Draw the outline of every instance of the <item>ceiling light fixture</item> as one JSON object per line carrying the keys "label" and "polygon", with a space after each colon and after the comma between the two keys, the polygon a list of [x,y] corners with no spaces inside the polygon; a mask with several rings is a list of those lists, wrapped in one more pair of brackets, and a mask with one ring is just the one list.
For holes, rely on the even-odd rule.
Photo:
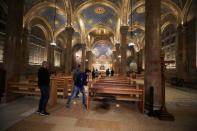
{"label": "ceiling light fixture", "polygon": [[132,46],[136,45],[132,42],[128,44],[128,46]]}

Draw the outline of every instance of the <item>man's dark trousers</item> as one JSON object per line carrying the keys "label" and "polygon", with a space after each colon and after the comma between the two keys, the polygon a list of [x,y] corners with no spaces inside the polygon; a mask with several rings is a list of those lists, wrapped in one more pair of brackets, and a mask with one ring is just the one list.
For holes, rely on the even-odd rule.
{"label": "man's dark trousers", "polygon": [[49,86],[40,86],[41,95],[39,105],[39,109],[37,109],[41,112],[46,112],[46,107],[48,102],[49,96]]}

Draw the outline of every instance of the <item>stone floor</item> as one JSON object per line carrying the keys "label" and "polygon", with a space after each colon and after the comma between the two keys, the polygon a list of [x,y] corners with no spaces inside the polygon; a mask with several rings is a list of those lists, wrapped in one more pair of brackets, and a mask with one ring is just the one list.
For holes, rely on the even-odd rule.
{"label": "stone floor", "polygon": [[57,106],[50,108],[49,106],[49,110],[51,114],[50,116],[41,116],[35,113],[38,101],[38,99],[33,98],[29,98],[21,99],[15,102],[0,106],[0,120],[1,118],[0,126],[0,130],[17,131],[82,131],[197,131],[197,91],[185,88],[180,88],[174,87],[167,85],[166,92],[166,105],[169,112],[175,116],[175,121],[161,121],[155,117],[149,117],[145,114],[141,114],[137,109],[135,103],[129,102],[105,101],[106,102],[98,101],[92,101],[90,111],[85,111],[82,107],[80,98],[73,101],[73,105],[70,109],[65,108],[65,101],[60,100]]}

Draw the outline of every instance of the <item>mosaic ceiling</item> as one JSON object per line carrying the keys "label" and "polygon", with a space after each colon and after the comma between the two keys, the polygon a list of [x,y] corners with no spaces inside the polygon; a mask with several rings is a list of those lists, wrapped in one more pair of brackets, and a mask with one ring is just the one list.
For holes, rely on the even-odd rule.
{"label": "mosaic ceiling", "polygon": [[[48,7],[48,8],[42,10],[37,14],[47,20],[50,24],[52,28],[54,25],[54,15],[55,17],[55,27],[56,30],[60,28],[63,24],[64,26],[66,22],[66,17],[63,12],[60,11],[52,7]],[[55,11],[56,13],[56,17],[55,15]]]}
{"label": "mosaic ceiling", "polygon": [[[80,13],[80,16],[82,19],[86,30],[89,30],[94,27],[98,25],[103,25],[108,27],[114,30],[116,30],[117,26],[117,22],[120,17],[113,9],[106,4],[102,4],[106,2],[112,6],[115,6],[120,9],[122,8],[123,1],[121,0],[101,0],[101,2],[97,1],[96,0],[96,4],[92,4],[91,6],[87,6],[87,8],[82,9]],[[66,25],[67,23],[67,16],[64,16],[68,13],[65,9],[66,1],[70,1],[70,2],[72,6],[72,12],[73,12],[86,4],[89,4],[93,1],[89,0],[30,0],[25,0],[25,15],[31,8],[43,3],[47,3],[55,4],[55,1],[57,2],[57,4],[58,8],[63,9],[61,10],[65,12],[56,11],[58,12],[56,20],[56,29],[60,27],[62,25]],[[129,20],[128,24],[131,25],[131,23],[139,23],[143,25],[144,25],[144,21],[145,17],[144,13],[145,11],[144,5],[143,4],[137,8],[129,15]],[[53,25],[54,13],[54,8],[50,7],[45,7],[37,14],[35,15],[38,15],[44,18],[49,22],[51,26]],[[178,7],[182,10],[187,0],[169,0],[172,2]],[[73,21],[73,26],[76,31],[79,32],[81,31],[81,25],[77,22],[79,21],[75,21],[74,23]],[[141,2],[143,2],[143,0],[130,0],[130,4],[134,7]],[[166,6],[162,6],[162,14],[172,11]]]}
{"label": "mosaic ceiling", "polygon": [[170,0],[172,1],[181,9],[183,9],[185,4],[186,4],[186,1],[188,0]]}
{"label": "mosaic ceiling", "polygon": [[[107,58],[111,57],[113,40],[116,35],[117,31],[119,31],[120,23],[118,25],[118,20],[121,19],[121,12],[123,4],[123,0],[95,0],[97,1],[91,0],[25,0],[24,12],[24,16],[28,13],[33,16],[39,16],[46,20],[46,22],[50,25],[53,30],[54,22],[55,8],[54,6],[56,1],[56,10],[55,27],[55,31],[57,31],[61,28],[65,28],[66,25],[68,25],[69,17],[69,10],[73,13],[71,14],[72,20],[72,25],[75,31],[73,37],[78,43],[83,41],[79,39],[86,37],[81,37],[82,33],[87,33],[89,30],[89,35],[86,36],[96,37],[94,38],[92,50],[94,55],[98,58]],[[128,14],[129,16],[128,22],[129,28],[129,33],[127,34],[128,42],[135,42],[136,39],[141,39],[144,35],[144,30],[140,26],[144,27],[145,21],[145,13],[144,0],[128,0],[132,10],[135,7],[137,8]],[[176,23],[177,21],[173,13],[172,9],[163,3],[161,6],[161,15],[166,17],[162,17],[161,26],[167,22]],[[183,11],[185,7],[187,0],[164,0],[172,5],[177,9]],[[107,39],[100,39],[103,34],[109,38]],[[62,29],[62,36],[66,36],[66,33],[64,29]],[[6,0],[2,0],[0,5],[6,4]],[[76,10],[80,10],[76,16],[73,16]],[[7,16],[3,14],[0,17],[0,19],[3,19]],[[132,28],[132,25],[141,25],[138,27]],[[5,6],[2,8],[7,9]],[[66,5],[69,5],[67,9]],[[28,12],[33,11],[30,13]]]}
{"label": "mosaic ceiling", "polygon": [[84,21],[86,29],[88,30],[94,27],[95,26],[100,25],[104,25],[109,27],[113,29],[114,30],[116,29],[117,19],[118,21],[118,16],[115,12],[114,10],[107,6],[100,4],[97,4],[93,5],[83,10],[82,11],[80,14],[83,21]]}
{"label": "mosaic ceiling", "polygon": [[25,13],[34,6],[43,2],[49,2],[55,4],[55,1],[57,2],[56,5],[61,8],[63,9],[64,7],[64,0],[26,0],[24,1],[25,3],[25,12],[24,10]]}
{"label": "mosaic ceiling", "polygon": [[[71,18],[71,23],[75,31],[74,38],[80,39],[82,38],[86,39],[86,37],[92,33],[96,41],[99,41],[101,33],[98,33],[100,28],[105,28],[105,32],[110,32],[109,39],[103,39],[109,41],[110,43],[110,39],[116,39],[112,37],[116,37],[117,31],[119,31],[120,23],[117,23],[122,20],[121,11],[124,5],[123,0],[95,0],[97,1],[91,0],[25,0],[24,16],[28,14],[36,16],[40,16],[50,25],[53,30],[54,28],[54,19],[55,7],[54,9],[55,2],[57,2],[56,7],[55,31],[61,30],[63,34],[65,33],[64,29],[67,24],[68,26],[69,16],[69,11],[72,11]],[[134,29],[130,26],[134,25],[139,25],[144,27],[145,13],[144,0],[129,0],[132,10],[135,6],[136,8],[127,15],[129,15],[128,24],[130,29],[128,35],[132,41],[132,37],[143,36],[144,32],[139,26]],[[165,4],[162,4],[161,9],[161,13],[163,17],[161,23],[162,25],[167,22],[176,23],[177,20],[173,13],[172,9]],[[178,10],[182,11],[185,7],[187,0],[164,0],[169,4],[173,4],[174,10]],[[88,35],[84,37],[81,37],[82,33]],[[74,13],[78,11],[80,12],[74,16]],[[6,0],[1,0],[5,3]],[[95,34],[100,34],[96,37]],[[96,33],[95,30],[99,30]],[[100,47],[99,50],[103,48]]]}
{"label": "mosaic ceiling", "polygon": [[[72,9],[74,10],[78,8],[78,7],[86,2],[90,1],[88,0],[71,0]],[[122,0],[107,0],[107,1],[112,3],[116,5],[117,7],[121,7]]]}
{"label": "mosaic ceiling", "polygon": [[[133,23],[139,23],[143,25],[144,25],[145,19],[145,7],[146,6],[142,5],[140,6],[130,14],[129,19],[129,25],[131,25]],[[167,7],[163,5],[161,5],[161,15],[168,13],[172,13],[172,11]]]}

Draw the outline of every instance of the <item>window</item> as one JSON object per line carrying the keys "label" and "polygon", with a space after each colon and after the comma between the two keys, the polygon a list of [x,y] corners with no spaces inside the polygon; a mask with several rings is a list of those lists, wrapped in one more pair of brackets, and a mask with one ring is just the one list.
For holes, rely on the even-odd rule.
{"label": "window", "polygon": [[54,66],[56,67],[60,67],[61,59],[61,52],[54,50]]}
{"label": "window", "polygon": [[45,47],[34,43],[30,43],[29,48],[29,64],[32,65],[41,65],[43,61],[46,61],[47,59],[46,49]]}

